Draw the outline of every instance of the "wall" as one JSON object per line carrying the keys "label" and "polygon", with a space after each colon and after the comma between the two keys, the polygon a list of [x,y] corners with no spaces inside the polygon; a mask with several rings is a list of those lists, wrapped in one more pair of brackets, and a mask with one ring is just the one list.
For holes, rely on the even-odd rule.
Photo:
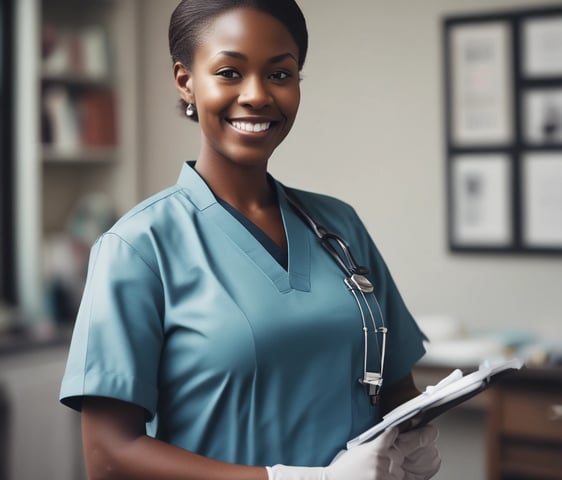
{"label": "wall", "polygon": [[[433,0],[424,2],[371,0],[299,0],[307,19],[310,35],[310,52],[303,73],[301,110],[293,131],[271,160],[271,172],[285,183],[338,196],[353,204],[361,215],[386,258],[407,302],[415,315],[449,313],[474,329],[508,327],[518,329],[534,328],[539,333],[561,335],[562,311],[559,300],[562,283],[562,257],[462,255],[448,253],[446,244],[441,23],[443,15],[490,11],[517,6],[536,6],[561,3],[506,0]],[[143,103],[141,107],[144,196],[175,182],[182,160],[197,157],[198,127],[182,119],[175,107],[177,98],[172,81],[171,63],[167,53],[167,23],[176,0],[144,0],[141,53]]]}

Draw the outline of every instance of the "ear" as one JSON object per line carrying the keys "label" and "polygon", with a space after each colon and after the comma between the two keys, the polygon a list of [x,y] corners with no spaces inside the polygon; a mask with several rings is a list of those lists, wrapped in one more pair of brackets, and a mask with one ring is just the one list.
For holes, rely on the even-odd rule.
{"label": "ear", "polygon": [[173,67],[175,82],[176,87],[179,93],[181,98],[187,103],[195,103],[193,92],[192,83],[192,75],[190,71],[182,64],[180,62],[176,62]]}

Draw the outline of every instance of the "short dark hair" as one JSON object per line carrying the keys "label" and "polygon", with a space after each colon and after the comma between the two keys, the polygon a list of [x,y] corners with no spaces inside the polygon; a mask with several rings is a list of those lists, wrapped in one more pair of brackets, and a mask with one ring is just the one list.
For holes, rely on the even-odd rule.
{"label": "short dark hair", "polygon": [[169,30],[169,44],[170,52],[173,62],[180,62],[189,69],[192,63],[194,51],[197,46],[200,33],[203,28],[208,25],[219,15],[229,10],[246,7],[255,9],[271,15],[285,26],[293,38],[299,49],[298,65],[301,70],[304,64],[308,46],[308,35],[305,18],[301,10],[294,0],[181,0],[171,15]]}
{"label": "short dark hair", "polygon": [[[181,0],[172,13],[169,26],[169,48],[173,64],[179,62],[187,68],[191,68],[195,50],[200,42],[201,31],[213,21],[219,15],[233,9],[247,7],[266,13],[274,17],[284,25],[293,38],[299,50],[298,65],[300,71],[303,67],[308,49],[308,33],[305,18],[300,8],[294,0]],[[185,112],[186,103],[181,99],[180,104],[181,109]],[[192,119],[197,120],[195,114]]]}

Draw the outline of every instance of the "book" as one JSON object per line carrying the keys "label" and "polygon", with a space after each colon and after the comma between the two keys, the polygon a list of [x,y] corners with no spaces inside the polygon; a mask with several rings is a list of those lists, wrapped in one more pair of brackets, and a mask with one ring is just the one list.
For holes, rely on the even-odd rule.
{"label": "book", "polygon": [[45,23],[42,29],[41,39],[42,67],[44,75],[57,77],[67,75],[94,79],[107,79],[111,72],[111,56],[108,33],[103,25],[95,24],[87,25],[77,28],[64,28],[55,24]]}
{"label": "book", "polygon": [[43,98],[43,141],[51,145],[58,150],[68,152],[76,151],[80,145],[80,130],[76,110],[75,100],[66,88],[59,86],[51,86],[45,90]]}
{"label": "book", "polygon": [[427,386],[425,390],[417,396],[394,409],[384,416],[382,421],[367,430],[354,438],[348,441],[347,448],[352,448],[376,437],[388,429],[398,427],[401,432],[413,429],[424,425],[433,419],[490,387],[495,382],[505,374],[522,368],[523,363],[520,359],[515,358],[490,364],[486,363],[481,364],[477,370],[465,375],[460,369],[456,369],[435,385]]}
{"label": "book", "polygon": [[79,106],[81,121],[81,140],[83,145],[89,147],[102,147],[115,146],[117,143],[117,124],[115,102],[115,96],[112,90],[90,90],[82,93],[79,101],[80,107]]}

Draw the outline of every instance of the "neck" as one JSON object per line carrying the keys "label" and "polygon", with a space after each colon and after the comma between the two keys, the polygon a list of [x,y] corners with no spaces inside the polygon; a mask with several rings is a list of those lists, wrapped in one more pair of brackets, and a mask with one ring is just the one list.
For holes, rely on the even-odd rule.
{"label": "neck", "polygon": [[249,212],[269,207],[274,203],[274,196],[267,178],[267,171],[265,167],[247,166],[241,166],[228,162],[223,162],[220,166],[213,162],[206,161],[199,158],[194,167],[211,189],[215,195],[239,210],[243,212]]}
{"label": "neck", "polygon": [[269,236],[282,250],[287,251],[287,242],[281,213],[274,194],[268,181],[267,172],[267,161],[245,164],[236,163],[221,157],[211,156],[200,156],[196,163],[195,168],[211,189],[215,195],[228,203],[245,216]]}

